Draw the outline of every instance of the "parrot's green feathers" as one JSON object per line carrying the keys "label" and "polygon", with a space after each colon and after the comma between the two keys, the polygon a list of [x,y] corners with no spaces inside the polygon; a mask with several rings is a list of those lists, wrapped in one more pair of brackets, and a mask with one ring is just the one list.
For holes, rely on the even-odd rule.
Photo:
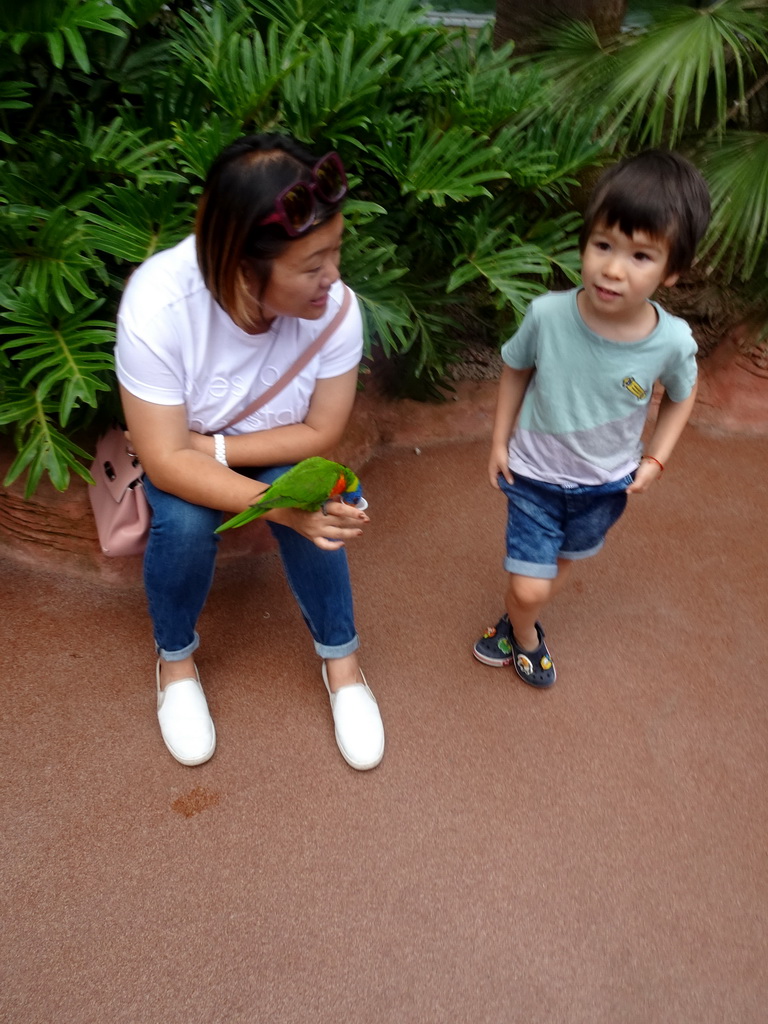
{"label": "parrot's green feathers", "polygon": [[291,507],[316,512],[329,498],[359,490],[359,481],[356,475],[347,467],[320,457],[310,457],[292,467],[274,481],[260,496],[257,502],[218,527],[216,533],[244,525],[274,508]]}

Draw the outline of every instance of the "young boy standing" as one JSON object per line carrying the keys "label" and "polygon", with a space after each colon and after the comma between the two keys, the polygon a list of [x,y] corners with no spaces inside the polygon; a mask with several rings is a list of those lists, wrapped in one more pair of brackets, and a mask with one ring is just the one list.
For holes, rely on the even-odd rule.
{"label": "young boy standing", "polygon": [[[574,561],[592,556],[602,548],[607,530],[622,516],[629,493],[643,493],[661,476],[692,410],[696,392],[696,344],[686,323],[668,314],[650,298],[661,284],[669,288],[690,265],[709,221],[710,206],[707,186],[698,171],[678,154],[650,150],[613,167],[601,176],[588,203],[581,236],[582,288],[540,296],[532,302],[517,333],[501,348],[504,365],[500,382],[489,469],[490,482],[508,497],[505,568],[510,574],[505,596],[506,614],[474,644],[474,657],[490,666],[513,665],[522,680],[538,688],[551,686],[557,674],[539,620],[540,612],[565,583]],[[654,431],[643,455],[640,440],[656,380],[664,387]]]}

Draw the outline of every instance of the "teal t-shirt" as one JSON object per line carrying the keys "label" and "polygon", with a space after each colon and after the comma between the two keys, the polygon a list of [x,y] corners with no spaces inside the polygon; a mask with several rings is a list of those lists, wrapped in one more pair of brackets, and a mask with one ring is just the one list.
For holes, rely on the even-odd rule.
{"label": "teal t-shirt", "polygon": [[655,381],[660,381],[672,401],[682,401],[690,395],[697,376],[696,343],[687,324],[653,303],[658,315],[657,327],[646,337],[636,342],[615,342],[599,336],[587,327],[579,312],[576,299],[579,288],[564,292],[551,292],[533,300],[518,331],[501,349],[502,358],[512,369],[534,369],[509,446],[509,466],[513,473],[566,487],[600,485],[620,480],[637,468],[641,453],[641,438]]}

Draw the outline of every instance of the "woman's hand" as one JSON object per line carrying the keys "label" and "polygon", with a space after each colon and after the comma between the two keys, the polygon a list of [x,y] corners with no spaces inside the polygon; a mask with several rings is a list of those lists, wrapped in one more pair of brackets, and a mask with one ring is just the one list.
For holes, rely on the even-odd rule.
{"label": "woman's hand", "polygon": [[346,542],[362,535],[362,527],[370,521],[367,514],[337,500],[331,500],[326,503],[326,511],[309,512],[294,508],[276,509],[266,515],[271,521],[290,527],[323,550],[336,550],[344,546]]}

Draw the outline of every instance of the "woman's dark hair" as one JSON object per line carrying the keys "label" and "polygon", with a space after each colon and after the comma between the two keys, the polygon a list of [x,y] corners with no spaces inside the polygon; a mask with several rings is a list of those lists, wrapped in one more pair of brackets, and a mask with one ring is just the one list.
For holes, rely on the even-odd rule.
{"label": "woman's dark hair", "polygon": [[[274,134],[246,135],[229,145],[218,156],[209,170],[197,211],[195,232],[198,261],[205,284],[223,309],[241,326],[250,327],[252,318],[243,281],[243,265],[245,261],[260,283],[259,295],[263,294],[271,276],[272,261],[282,253],[292,241],[278,222],[260,226],[260,222],[273,213],[275,200],[280,192],[299,181],[311,182],[311,170],[319,158],[291,137]],[[341,204],[329,205],[317,197],[317,215],[312,230],[336,214]]]}
{"label": "woman's dark hair", "polygon": [[710,200],[707,186],[700,172],[686,159],[675,153],[658,150],[649,150],[609,168],[601,175],[589,200],[580,237],[580,251],[584,251],[589,237],[596,225],[602,223],[609,227],[618,223],[620,230],[630,238],[635,231],[643,231],[656,238],[663,238],[668,242],[670,250],[667,274],[680,273],[690,267],[710,219]]}

